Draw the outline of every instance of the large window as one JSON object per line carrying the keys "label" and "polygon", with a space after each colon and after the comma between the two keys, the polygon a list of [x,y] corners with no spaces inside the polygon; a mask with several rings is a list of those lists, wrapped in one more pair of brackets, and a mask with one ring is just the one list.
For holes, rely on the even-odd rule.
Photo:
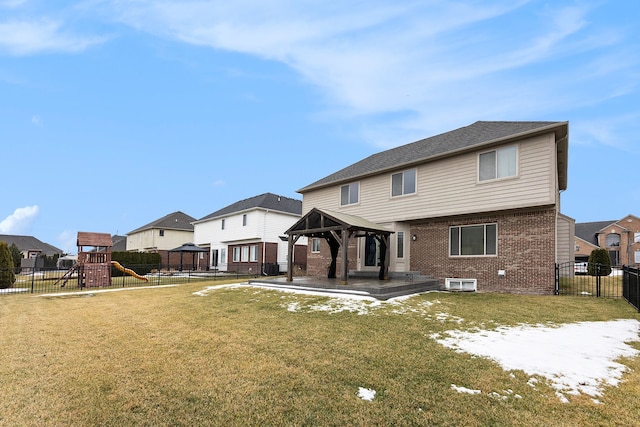
{"label": "large window", "polygon": [[483,224],[481,225],[459,226],[450,227],[450,256],[491,256],[497,254],[497,224]]}
{"label": "large window", "polygon": [[416,192],[416,169],[412,169],[400,173],[392,174],[392,196],[397,196],[409,194],[412,194]]}
{"label": "large window", "polygon": [[242,248],[241,261],[244,262],[248,262],[249,258],[249,247],[247,246],[243,246]]}
{"label": "large window", "polygon": [[320,238],[312,238],[311,241],[311,252],[314,253],[319,253],[320,251]]}
{"label": "large window", "polygon": [[232,258],[233,262],[240,262],[240,247],[233,247]]}
{"label": "large window", "polygon": [[605,239],[605,243],[607,247],[620,246],[620,235],[616,233],[611,233],[606,235]]}
{"label": "large window", "polygon": [[483,181],[509,177],[515,176],[517,173],[517,146],[514,145],[501,148],[495,150],[482,153],[479,156],[479,170],[478,175],[479,181]]}
{"label": "large window", "polygon": [[634,243],[640,243],[640,232],[634,232]]}
{"label": "large window", "polygon": [[341,186],[341,205],[357,204],[359,200],[359,182],[349,184]]}
{"label": "large window", "polygon": [[256,262],[257,260],[258,247],[257,245],[253,245],[251,246],[250,247],[250,262]]}

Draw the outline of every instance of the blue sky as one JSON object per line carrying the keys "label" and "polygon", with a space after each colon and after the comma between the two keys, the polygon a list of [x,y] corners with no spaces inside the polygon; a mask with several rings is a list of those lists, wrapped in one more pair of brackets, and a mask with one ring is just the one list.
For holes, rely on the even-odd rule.
{"label": "blue sky", "polygon": [[96,0],[78,1],[0,0],[0,139],[2,143],[3,196],[0,200],[0,234],[28,234],[73,253],[77,231],[95,231],[121,235],[178,209],[198,219],[235,201],[266,192],[300,198],[296,190],[370,154],[483,120],[549,120],[570,122],[569,184],[562,196],[562,211],[580,222],[618,219],[630,213],[640,216],[640,190],[637,175],[640,158],[637,137],[640,133],[640,50],[639,3],[617,1],[406,1],[402,0],[342,2],[308,1],[198,1]]}

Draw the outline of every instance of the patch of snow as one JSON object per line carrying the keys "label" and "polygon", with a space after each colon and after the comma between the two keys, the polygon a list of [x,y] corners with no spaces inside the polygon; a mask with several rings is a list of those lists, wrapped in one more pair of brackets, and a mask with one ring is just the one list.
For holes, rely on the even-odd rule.
{"label": "patch of snow", "polygon": [[[553,327],[522,325],[515,327],[501,327],[491,331],[469,332],[453,330],[431,336],[439,343],[454,350],[490,358],[496,361],[506,370],[522,370],[530,375],[539,375],[548,379],[562,401],[567,401],[566,394],[577,394],[582,393],[595,397],[601,395],[601,388],[606,385],[617,386],[626,367],[614,360],[623,357],[632,357],[638,355],[639,351],[625,343],[639,340],[640,322],[631,318],[606,322],[584,322]],[[527,383],[533,387],[537,381],[533,378]]]}
{"label": "patch of snow", "polygon": [[451,384],[451,389],[452,389],[460,393],[475,394],[480,394],[481,392],[481,390],[475,390],[460,386],[456,386],[455,384]]}
{"label": "patch of snow", "polygon": [[358,397],[364,400],[371,401],[375,398],[376,392],[376,391],[371,389],[360,387],[359,386]]}

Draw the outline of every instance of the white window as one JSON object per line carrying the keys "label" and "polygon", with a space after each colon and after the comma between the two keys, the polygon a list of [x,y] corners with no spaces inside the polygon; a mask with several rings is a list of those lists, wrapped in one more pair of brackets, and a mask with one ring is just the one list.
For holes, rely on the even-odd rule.
{"label": "white window", "polygon": [[311,243],[311,252],[314,253],[319,253],[320,251],[320,238],[312,238]]}
{"label": "white window", "polygon": [[346,205],[357,204],[359,200],[359,182],[349,184],[341,186],[341,204],[342,206]]}
{"label": "white window", "polygon": [[164,236],[165,231],[164,229],[160,229],[159,232],[159,236],[162,237]]}
{"label": "white window", "polygon": [[221,229],[224,230],[225,228],[225,219],[222,219],[221,222]]}
{"label": "white window", "polygon": [[640,250],[638,250],[634,252],[634,263],[636,264],[640,264]]}
{"label": "white window", "polygon": [[250,246],[250,262],[255,262],[257,261],[257,257],[258,247],[257,245],[254,245]]}
{"label": "white window", "polygon": [[243,214],[242,219],[242,225],[245,226],[247,225],[247,214]]}
{"label": "white window", "polygon": [[478,177],[479,181],[483,181],[509,177],[516,176],[517,172],[517,145],[513,145],[495,150],[481,153],[478,160],[479,166]]}
{"label": "white window", "polygon": [[397,258],[401,259],[404,258],[404,232],[400,231],[396,233],[397,245]]}
{"label": "white window", "polygon": [[241,262],[247,262],[249,258],[249,247],[247,246],[243,246],[242,249]]}
{"label": "white window", "polygon": [[240,260],[240,248],[238,247],[233,247],[233,254],[232,252],[233,257],[232,258],[233,262],[239,262]]}
{"label": "white window", "polygon": [[227,259],[226,248],[222,248],[220,251],[220,258],[221,262],[225,264],[227,263]]}
{"label": "white window", "polygon": [[634,232],[634,243],[640,243],[640,232]]}
{"label": "white window", "polygon": [[481,225],[458,226],[450,227],[450,256],[492,256],[497,254],[497,224],[483,224]]}
{"label": "white window", "polygon": [[611,233],[606,235],[605,239],[605,243],[607,247],[621,246],[620,245],[620,235],[616,233]]}
{"label": "white window", "polygon": [[409,194],[412,194],[416,192],[416,169],[412,169],[400,173],[392,174],[391,178],[392,196],[397,196]]}

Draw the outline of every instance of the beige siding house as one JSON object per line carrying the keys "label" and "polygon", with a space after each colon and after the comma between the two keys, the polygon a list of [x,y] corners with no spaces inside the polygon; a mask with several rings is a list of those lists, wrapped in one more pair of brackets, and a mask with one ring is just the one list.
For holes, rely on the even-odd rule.
{"label": "beige siding house", "polygon": [[[415,272],[437,278],[445,285],[448,279],[460,278],[471,279],[478,291],[551,294],[554,289],[554,263],[573,260],[573,219],[560,213],[560,193],[567,185],[568,122],[477,122],[472,125],[376,154],[298,190],[303,196],[303,215],[315,208],[354,215],[384,226],[391,231],[389,270],[397,272]],[[373,240],[357,239],[350,258],[349,269],[359,271],[378,270],[379,250]],[[328,248],[314,244],[308,260],[309,271],[324,271]]]}
{"label": "beige siding house", "polygon": [[[171,258],[167,258],[169,254],[169,251],[184,244],[193,242],[194,234],[194,227],[192,223],[196,219],[182,212],[176,211],[127,233],[126,244],[126,251],[133,252],[145,252],[160,253],[163,261],[167,260],[171,264],[176,264],[180,263],[180,255],[176,253],[171,253]],[[204,259],[201,264],[205,267],[208,260]]]}

